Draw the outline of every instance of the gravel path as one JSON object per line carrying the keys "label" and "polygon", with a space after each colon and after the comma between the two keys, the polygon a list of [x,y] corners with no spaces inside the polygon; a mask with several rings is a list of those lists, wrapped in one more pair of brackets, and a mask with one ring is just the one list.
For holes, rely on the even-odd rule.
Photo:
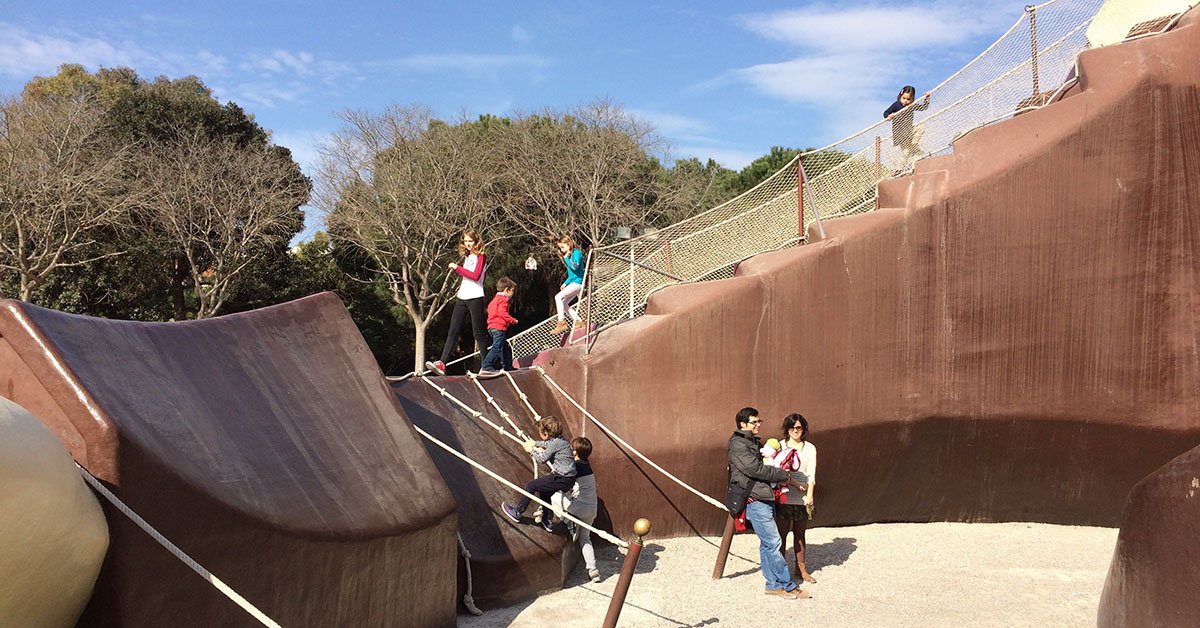
{"label": "gravel path", "polygon": [[[809,530],[808,566],[818,582],[807,586],[812,599],[786,600],[764,596],[764,581],[758,569],[757,537],[749,533],[736,536],[723,580],[710,579],[720,538],[687,538],[660,540],[648,537],[619,623],[620,627],[700,626],[765,627],[784,617],[788,625],[851,627],[908,626],[933,627],[1095,627],[1098,603],[1117,535],[1117,529],[1022,523],[987,524],[931,523],[927,524],[885,524]],[[580,562],[564,589],[518,606],[486,611],[482,617],[459,615],[459,626],[482,628],[509,626],[599,627],[616,583],[621,556],[614,546],[600,550],[601,584],[588,583]]]}

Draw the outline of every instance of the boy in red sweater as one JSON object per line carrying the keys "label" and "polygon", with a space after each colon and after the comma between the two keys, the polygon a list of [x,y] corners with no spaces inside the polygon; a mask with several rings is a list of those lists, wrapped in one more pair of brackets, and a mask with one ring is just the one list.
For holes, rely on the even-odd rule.
{"label": "boy in red sweater", "polygon": [[500,361],[502,370],[513,370],[512,353],[506,339],[508,327],[519,322],[509,314],[509,300],[515,292],[516,282],[505,276],[498,280],[496,286],[497,292],[487,307],[487,327],[492,339],[491,347],[481,366],[480,376],[497,375],[499,371],[495,368],[496,360]]}

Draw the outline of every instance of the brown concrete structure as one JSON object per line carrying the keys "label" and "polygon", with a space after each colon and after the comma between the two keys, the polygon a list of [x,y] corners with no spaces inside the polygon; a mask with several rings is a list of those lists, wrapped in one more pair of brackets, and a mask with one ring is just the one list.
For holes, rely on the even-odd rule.
{"label": "brown concrete structure", "polygon": [[[14,301],[0,302],[0,393],[32,410],[66,443],[76,459],[109,484],[121,499],[195,559],[283,626],[449,626],[455,623],[456,517],[454,501],[346,311],[335,296],[327,293],[248,313],[185,323],[143,323],[102,320],[54,312]],[[112,542],[95,594],[80,626],[254,626],[259,624],[106,504]]]}
{"label": "brown concrete structure", "polygon": [[1129,628],[1149,626],[1200,626],[1200,604],[1196,598],[1200,552],[1197,541],[1200,537],[1200,446],[1176,458],[1138,483],[1131,492],[1123,514],[1117,545],[1101,599],[1098,620],[1099,628]]}
{"label": "brown concrete structure", "polygon": [[[957,142],[952,155],[919,161],[914,175],[880,185],[878,212],[826,222],[827,240],[751,259],[732,280],[670,288],[652,296],[645,316],[603,332],[590,356],[577,348],[557,350],[550,372],[637,447],[698,488],[718,497],[725,481],[723,448],[740,406],[756,406],[771,426],[793,410],[808,416],[820,452],[817,526],[889,521],[1038,521],[1116,526],[1123,495],[1146,474],[1200,442],[1200,130],[1200,12],[1192,11],[1174,31],[1082,54],[1079,88],[1047,107],[969,134]],[[623,454],[611,441],[599,436],[593,459],[601,488],[618,477],[623,491],[605,493],[618,531],[627,535],[629,522],[646,515],[664,535],[721,532],[724,515]]]}

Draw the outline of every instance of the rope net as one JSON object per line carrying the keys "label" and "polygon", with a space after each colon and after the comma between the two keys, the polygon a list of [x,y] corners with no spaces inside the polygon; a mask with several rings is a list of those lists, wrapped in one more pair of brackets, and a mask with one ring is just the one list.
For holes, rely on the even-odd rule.
{"label": "rope net", "polygon": [[[1083,50],[1161,31],[1196,2],[1191,0],[1053,0],[1027,9],[1004,35],[966,66],[932,90],[927,104],[922,95],[892,120],[884,119],[841,141],[805,153],[754,188],[714,208],[666,228],[591,250],[586,278],[590,287],[575,307],[580,316],[591,320],[590,331],[643,314],[649,293],[666,285],[731,277],[737,262],[758,253],[803,243],[809,223],[858,214],[874,208],[877,182],[909,172],[917,159],[950,152],[954,140],[969,131],[1043,105],[1073,80],[1075,58]],[[567,336],[552,333],[556,320],[551,318],[509,339],[514,358],[529,356],[551,348],[584,342],[588,335],[579,329]],[[911,132],[904,127],[903,115],[911,124]],[[803,203],[797,196],[803,180]]]}

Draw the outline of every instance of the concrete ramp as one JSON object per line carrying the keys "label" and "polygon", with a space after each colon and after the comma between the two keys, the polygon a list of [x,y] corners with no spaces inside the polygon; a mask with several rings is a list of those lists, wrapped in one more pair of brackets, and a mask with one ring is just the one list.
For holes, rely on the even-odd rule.
{"label": "concrete ramp", "polygon": [[[0,302],[0,393],[32,410],[68,445],[74,456],[153,526],[283,626],[394,626],[401,617],[412,625],[447,626],[455,624],[456,520],[454,500],[337,296],[325,293],[274,307],[207,320],[178,323],[144,323],[103,320],[60,313],[13,301]],[[258,623],[106,504],[112,542],[95,595],[80,625],[113,626],[252,626]]]}

